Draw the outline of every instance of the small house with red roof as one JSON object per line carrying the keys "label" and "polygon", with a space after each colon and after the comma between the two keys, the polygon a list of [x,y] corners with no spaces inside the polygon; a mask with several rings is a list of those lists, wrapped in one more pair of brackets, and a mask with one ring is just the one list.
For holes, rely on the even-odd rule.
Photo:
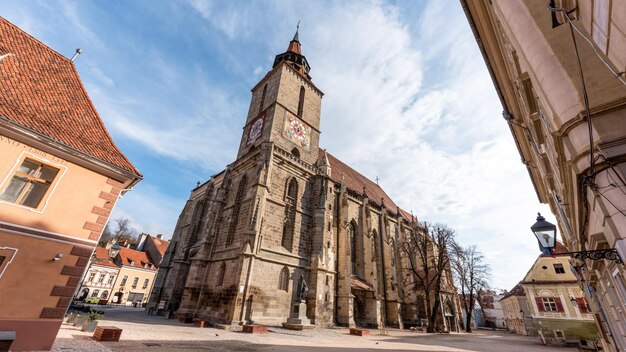
{"label": "small house with red roof", "polygon": [[65,313],[75,293],[112,210],[121,195],[142,179],[141,174],[116,146],[85,89],[73,61],[52,49],[0,16],[0,293],[0,330],[16,336],[11,346],[12,351],[35,350],[47,350],[51,348]]}

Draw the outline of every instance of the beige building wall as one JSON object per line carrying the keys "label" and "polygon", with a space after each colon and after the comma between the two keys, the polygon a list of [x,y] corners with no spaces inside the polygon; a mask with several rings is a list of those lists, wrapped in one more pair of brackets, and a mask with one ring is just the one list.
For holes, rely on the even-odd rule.
{"label": "beige building wall", "polygon": [[[136,301],[140,307],[141,306],[148,302],[150,293],[153,285],[156,274],[156,270],[123,265],[120,270],[112,289],[111,302],[126,305],[132,305]],[[118,293],[123,293],[121,301],[115,298]],[[143,295],[139,299],[137,295]],[[136,296],[133,301],[132,296]],[[136,286],[134,283],[136,279]]]}
{"label": "beige building wall", "polygon": [[119,268],[98,265],[91,263],[86,271],[80,286],[74,296],[78,299],[98,299],[109,302],[112,298],[114,292],[114,285],[119,275]]}
{"label": "beige building wall", "polygon": [[526,299],[521,297],[512,295],[504,298],[500,300],[507,329],[511,332],[520,335],[528,335],[529,333],[525,321],[527,318],[524,313],[528,308]]}
{"label": "beige building wall", "polygon": [[[463,0],[462,3],[488,66],[504,109],[504,114],[540,201],[549,204],[558,221],[560,237],[572,251],[614,249],[626,260],[626,217],[622,215],[626,206],[626,195],[623,191],[626,179],[626,79],[623,74],[626,54],[624,36],[626,25],[625,5],[623,0],[555,1],[556,6],[564,6],[570,11],[588,95],[593,141],[591,146],[582,87],[569,25],[561,13],[556,16],[561,24],[553,28],[552,14],[541,1],[525,0],[497,1]],[[589,270],[580,272],[585,281],[585,291],[604,339],[604,348],[609,351],[626,350],[626,295],[625,266],[609,260],[586,261]],[[595,166],[591,169],[591,149]]]}

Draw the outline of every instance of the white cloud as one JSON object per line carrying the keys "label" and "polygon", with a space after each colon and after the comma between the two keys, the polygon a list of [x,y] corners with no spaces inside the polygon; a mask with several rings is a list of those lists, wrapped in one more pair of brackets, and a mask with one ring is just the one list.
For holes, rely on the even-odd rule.
{"label": "white cloud", "polygon": [[146,181],[141,182],[119,200],[111,216],[111,220],[123,217],[127,218],[131,221],[132,227],[139,231],[154,235],[159,234],[164,234],[164,238],[169,239],[172,235],[179,215],[186,201],[179,198],[173,198],[163,194],[157,186],[151,184]]}

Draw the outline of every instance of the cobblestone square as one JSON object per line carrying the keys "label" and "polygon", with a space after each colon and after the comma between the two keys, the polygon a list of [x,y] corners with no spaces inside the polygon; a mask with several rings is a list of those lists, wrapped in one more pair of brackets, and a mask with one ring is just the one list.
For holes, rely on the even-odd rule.
{"label": "cobblestone square", "polygon": [[390,329],[387,336],[381,336],[378,330],[371,330],[371,336],[363,337],[349,335],[347,329],[320,329],[300,332],[270,327],[268,334],[247,334],[237,331],[228,331],[211,328],[198,328],[159,316],[148,316],[142,309],[120,308],[107,308],[99,325],[112,325],[123,329],[121,340],[117,342],[96,342],[91,339],[92,333],[85,333],[67,323],[63,323],[52,350],[58,352],[89,351],[98,352],[105,351],[248,351],[367,351],[388,350],[392,351],[503,352],[575,351],[578,349],[542,346],[537,338],[520,336],[501,331],[480,330],[471,334],[462,333],[444,334],[428,334],[404,330]]}

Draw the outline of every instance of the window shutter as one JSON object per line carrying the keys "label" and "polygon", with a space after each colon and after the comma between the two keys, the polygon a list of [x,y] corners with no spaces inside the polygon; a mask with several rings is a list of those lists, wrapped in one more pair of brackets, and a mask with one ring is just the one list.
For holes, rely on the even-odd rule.
{"label": "window shutter", "polygon": [[560,298],[556,297],[554,299],[557,307],[557,311],[560,312],[564,312],[563,306],[561,302]]}
{"label": "window shutter", "polygon": [[541,312],[545,311],[543,303],[542,298],[538,297],[535,298],[536,304],[537,306],[539,311]]}
{"label": "window shutter", "polygon": [[584,298],[576,298],[576,301],[578,305],[580,312],[584,314],[588,313],[587,306],[585,301]]}

